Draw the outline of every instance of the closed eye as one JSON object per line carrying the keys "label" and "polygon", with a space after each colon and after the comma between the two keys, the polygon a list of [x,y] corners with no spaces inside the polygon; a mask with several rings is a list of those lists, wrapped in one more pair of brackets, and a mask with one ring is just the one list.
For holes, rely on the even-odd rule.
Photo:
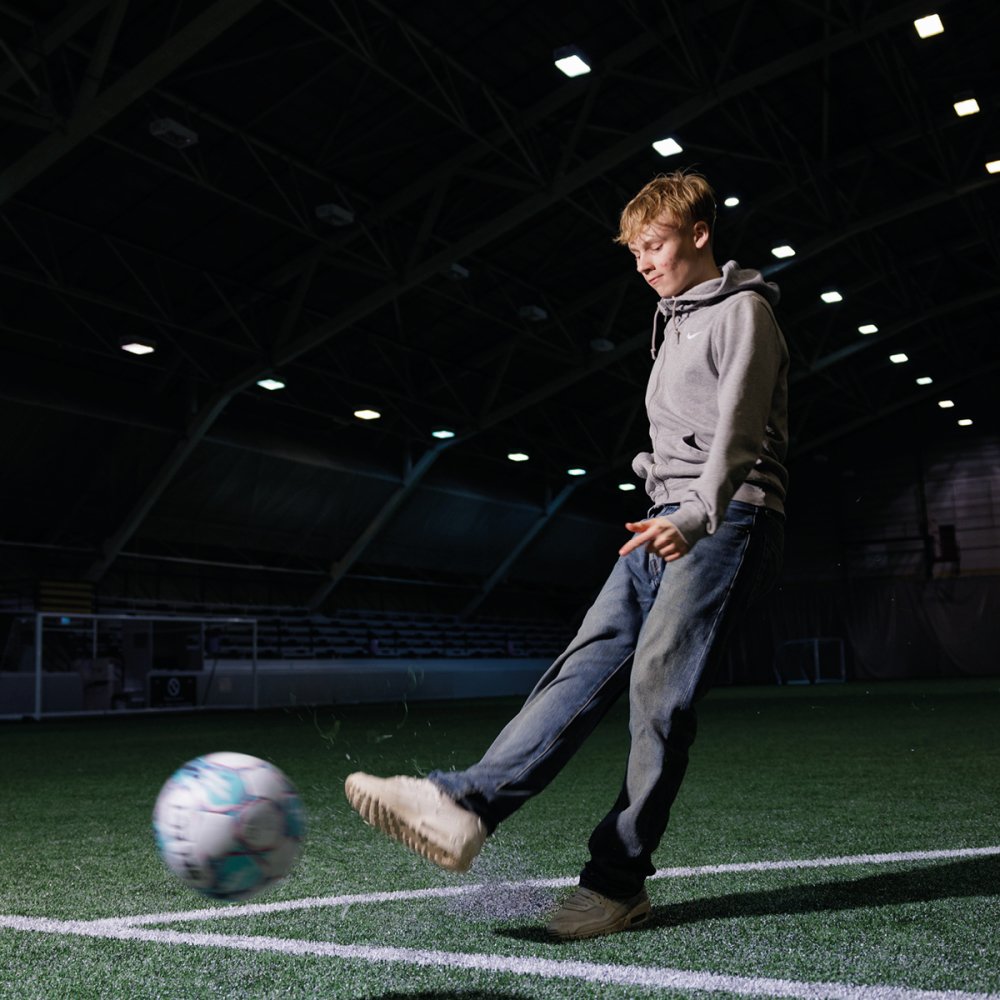
{"label": "closed eye", "polygon": [[642,252],[657,252],[662,249],[663,243],[652,245],[646,245],[641,252],[634,250],[632,252],[634,258],[638,260]]}

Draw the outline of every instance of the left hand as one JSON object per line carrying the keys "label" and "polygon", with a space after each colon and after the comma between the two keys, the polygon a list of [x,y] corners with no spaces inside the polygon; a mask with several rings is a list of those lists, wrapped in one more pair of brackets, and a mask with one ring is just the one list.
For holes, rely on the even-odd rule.
{"label": "left hand", "polygon": [[656,517],[636,522],[627,522],[625,528],[634,533],[633,537],[619,549],[619,555],[624,556],[644,544],[648,552],[658,555],[667,562],[676,560],[688,553],[690,547],[681,533],[670,520],[664,517]]}

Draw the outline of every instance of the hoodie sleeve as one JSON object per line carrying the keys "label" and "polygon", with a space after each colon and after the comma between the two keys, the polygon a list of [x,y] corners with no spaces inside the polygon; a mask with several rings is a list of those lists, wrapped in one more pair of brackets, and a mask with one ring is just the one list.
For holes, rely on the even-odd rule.
{"label": "hoodie sleeve", "polygon": [[735,296],[712,332],[712,360],[718,372],[717,396],[718,420],[705,464],[679,501],[680,507],[669,518],[691,546],[707,534],[713,534],[718,528],[731,499],[762,454],[777,387],[788,362],[787,348],[769,307],[758,294]]}

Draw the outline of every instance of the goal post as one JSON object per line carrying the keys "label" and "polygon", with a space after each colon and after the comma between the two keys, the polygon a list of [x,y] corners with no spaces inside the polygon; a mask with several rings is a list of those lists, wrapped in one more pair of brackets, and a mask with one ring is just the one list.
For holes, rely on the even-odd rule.
{"label": "goal post", "polygon": [[179,708],[258,708],[258,619],[250,617],[104,614],[74,614],[40,612],[13,620],[0,663],[0,716],[13,717],[140,711]]}

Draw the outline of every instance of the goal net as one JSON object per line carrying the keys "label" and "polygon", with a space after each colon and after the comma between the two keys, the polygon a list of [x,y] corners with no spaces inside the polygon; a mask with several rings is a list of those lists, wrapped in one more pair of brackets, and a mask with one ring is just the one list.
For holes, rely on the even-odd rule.
{"label": "goal net", "polygon": [[14,619],[5,642],[0,670],[0,716],[20,716],[180,708],[257,707],[257,619],[238,617],[189,617],[158,615],[73,614],[39,613]]}

